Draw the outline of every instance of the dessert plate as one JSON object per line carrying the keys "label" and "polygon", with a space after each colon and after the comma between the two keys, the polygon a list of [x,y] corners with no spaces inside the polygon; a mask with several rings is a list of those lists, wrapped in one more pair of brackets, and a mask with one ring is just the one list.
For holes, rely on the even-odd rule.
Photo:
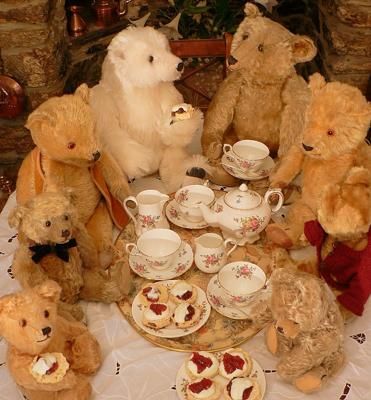
{"label": "dessert plate", "polygon": [[202,229],[207,227],[208,225],[206,221],[195,222],[191,222],[185,219],[180,212],[179,209],[177,202],[173,199],[167,204],[166,209],[166,215],[169,220],[169,221],[178,226],[187,229]]}
{"label": "dessert plate", "polygon": [[[176,327],[172,321],[170,325],[160,329],[156,329],[145,326],[142,321],[145,308],[145,306],[140,298],[140,293],[137,294],[134,299],[132,305],[132,315],[134,320],[139,327],[146,332],[158,337],[169,338],[176,338],[185,336],[197,331],[199,329],[206,323],[210,315],[211,308],[207,300],[205,292],[197,286],[193,285],[197,290],[197,299],[194,305],[200,307],[201,313],[199,321],[193,326],[186,328],[182,328]],[[160,282],[169,289],[180,280],[167,280],[169,281]],[[176,305],[171,300],[166,304],[168,304],[171,312],[175,309]]]}
{"label": "dessert plate", "polygon": [[[251,315],[251,310],[252,306],[238,307],[233,307],[225,303],[223,299],[221,288],[216,275],[211,278],[207,287],[207,298],[212,308],[222,315],[232,319],[239,319],[237,320],[249,319]],[[262,289],[256,296],[256,300],[254,303],[254,307],[258,301],[265,301],[270,295],[270,291],[269,287],[266,289]]]}
{"label": "dessert plate", "polygon": [[[176,388],[177,394],[180,400],[188,400],[186,392],[187,385],[192,382],[192,378],[188,374],[186,368],[186,359],[177,373],[176,382]],[[253,362],[252,371],[249,377],[256,379],[260,387],[261,395],[260,400],[262,400],[264,397],[266,389],[266,381],[264,371],[255,359],[252,359]],[[217,374],[213,379],[222,387],[221,394],[218,400],[224,400],[223,391],[224,387],[228,384],[228,379],[225,378]],[[222,352],[217,352],[213,354],[220,358]]]}
{"label": "dessert plate", "polygon": [[275,164],[272,158],[268,156],[262,165],[258,172],[252,172],[248,173],[241,170],[234,165],[233,162],[228,159],[228,155],[224,154],[221,159],[222,167],[231,175],[239,179],[248,180],[252,180],[250,181],[262,179],[268,177],[273,168],[274,168]]}
{"label": "dessert plate", "polygon": [[139,254],[135,254],[131,253],[129,256],[129,264],[132,270],[137,274],[142,277],[146,279],[153,280],[165,280],[172,279],[181,275],[189,269],[190,269],[193,263],[193,253],[192,249],[190,245],[183,240],[175,260],[171,267],[164,270],[158,270],[147,265],[144,257]]}

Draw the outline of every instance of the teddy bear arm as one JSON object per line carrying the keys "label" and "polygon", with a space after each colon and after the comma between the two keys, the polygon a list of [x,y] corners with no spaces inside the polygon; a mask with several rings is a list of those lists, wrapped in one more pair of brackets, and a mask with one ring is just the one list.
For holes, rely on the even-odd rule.
{"label": "teddy bear arm", "polygon": [[280,164],[276,172],[270,178],[270,187],[279,187],[284,188],[300,173],[304,159],[304,155],[298,146],[293,145],[288,152],[286,156],[282,159]]}
{"label": "teddy bear arm", "polygon": [[100,269],[100,265],[99,260],[97,248],[94,244],[93,238],[91,237],[83,224],[77,221],[77,225],[75,229],[75,238],[78,245],[78,249],[80,253],[84,268],[93,269]]}
{"label": "teddy bear arm", "polygon": [[41,269],[39,265],[34,263],[31,258],[28,250],[20,247],[17,252],[14,258],[12,267],[14,275],[24,288],[33,287],[47,280],[49,276]]}

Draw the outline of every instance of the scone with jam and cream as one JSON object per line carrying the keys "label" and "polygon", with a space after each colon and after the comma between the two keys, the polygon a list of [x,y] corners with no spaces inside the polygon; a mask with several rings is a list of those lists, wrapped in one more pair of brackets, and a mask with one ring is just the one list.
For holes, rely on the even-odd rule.
{"label": "scone with jam and cream", "polygon": [[257,381],[251,378],[247,377],[238,377],[231,379],[227,385],[224,390],[224,396],[226,400],[261,400],[261,394],[259,385]]}
{"label": "scone with jam and cream", "polygon": [[146,307],[143,313],[142,321],[145,326],[155,329],[159,329],[163,328],[167,326],[171,323],[171,313],[169,307],[167,303],[152,303],[147,307]]}
{"label": "scone with jam and cream", "polygon": [[213,380],[209,378],[201,378],[194,381],[190,382],[187,386],[186,390],[187,400],[215,400],[219,399],[220,395],[220,388],[218,384]]}
{"label": "scone with jam and cream", "polygon": [[168,291],[167,287],[159,283],[152,283],[144,286],[141,290],[140,294],[140,298],[142,303],[149,306],[150,304],[155,303],[167,303],[169,295],[168,296]]}
{"label": "scone with jam and cream", "polygon": [[252,367],[252,362],[251,358],[247,352],[241,349],[237,348],[231,348],[222,353],[219,362],[219,374],[225,378],[229,380],[236,377],[243,377],[247,376],[251,373]]}
{"label": "scone with jam and cream", "polygon": [[193,352],[190,356],[186,363],[186,369],[188,374],[193,377],[198,378],[209,378],[213,377],[218,374],[219,362],[216,356],[208,352],[204,351],[200,351],[198,352]]}
{"label": "scone with jam and cream", "polygon": [[180,281],[173,285],[173,286],[170,290],[170,300],[177,304],[184,303],[182,302],[190,303],[190,304],[195,302],[197,298],[197,289],[193,285],[188,283],[185,281]]}
{"label": "scone with jam and cream", "polygon": [[29,369],[31,374],[35,379],[39,383],[43,383],[47,384],[60,382],[63,379],[69,368],[69,364],[66,359],[62,353],[45,353],[35,357],[33,360]]}
{"label": "scone with jam and cream", "polygon": [[177,328],[187,328],[192,326],[196,324],[200,319],[201,315],[201,311],[199,307],[193,304],[185,303],[181,303],[175,308],[173,312],[172,319],[175,324]]}

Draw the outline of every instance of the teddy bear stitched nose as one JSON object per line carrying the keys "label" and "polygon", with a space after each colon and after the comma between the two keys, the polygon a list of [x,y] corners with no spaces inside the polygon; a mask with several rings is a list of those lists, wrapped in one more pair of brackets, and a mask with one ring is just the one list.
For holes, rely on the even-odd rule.
{"label": "teddy bear stitched nose", "polygon": [[63,230],[62,231],[62,237],[67,238],[70,236],[70,231],[67,229]]}
{"label": "teddy bear stitched nose", "polygon": [[45,335],[45,336],[51,333],[51,328],[49,327],[45,327],[41,329],[43,330],[42,331],[43,335]]}
{"label": "teddy bear stitched nose", "polygon": [[177,66],[177,68],[175,68],[179,71],[182,71],[184,67],[184,63],[182,62],[180,62]]}
{"label": "teddy bear stitched nose", "polygon": [[305,151],[312,151],[313,149],[313,147],[311,146],[305,145],[307,144],[302,143],[302,145]]}
{"label": "teddy bear stitched nose", "polygon": [[93,153],[93,155],[94,161],[100,160],[99,159],[101,155],[99,151],[97,151]]}
{"label": "teddy bear stitched nose", "polygon": [[231,65],[235,64],[239,61],[231,55],[230,55],[227,60],[228,60],[228,64]]}

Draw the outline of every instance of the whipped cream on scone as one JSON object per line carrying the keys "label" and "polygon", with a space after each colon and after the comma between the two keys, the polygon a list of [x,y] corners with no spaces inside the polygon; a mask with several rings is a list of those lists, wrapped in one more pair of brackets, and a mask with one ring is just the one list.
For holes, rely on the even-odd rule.
{"label": "whipped cream on scone", "polygon": [[191,284],[190,284],[185,281],[180,281],[175,284],[170,290],[170,294],[171,300],[177,303],[187,302],[188,303],[194,303],[197,298],[197,291],[195,287]]}
{"label": "whipped cream on scone", "polygon": [[177,327],[184,328],[189,327],[195,324],[199,321],[201,313],[200,308],[192,304],[186,303],[180,303],[174,310],[172,318],[174,323]]}
{"label": "whipped cream on scone", "polygon": [[167,289],[164,285],[158,284],[149,284],[142,288],[142,289],[140,293],[141,300],[146,304],[157,303],[166,303],[168,300],[168,293]]}
{"label": "whipped cream on scone", "polygon": [[224,391],[224,394],[227,400],[260,400],[261,398],[260,388],[257,382],[253,379],[246,377],[236,377],[231,380],[227,385]]}
{"label": "whipped cream on scone", "polygon": [[171,313],[169,307],[166,303],[153,303],[148,306],[143,313],[143,324],[147,326],[152,328],[159,329],[164,327],[170,324],[171,320]]}
{"label": "whipped cream on scone", "polygon": [[30,372],[37,382],[42,383],[56,383],[61,381],[65,375],[69,368],[69,364],[66,359],[62,353],[45,353],[35,357],[32,362],[30,368]]}
{"label": "whipped cream on scone", "polygon": [[171,112],[172,121],[175,122],[190,119],[193,113],[194,109],[194,107],[190,104],[185,103],[181,103],[172,107]]}
{"label": "whipped cream on scone", "polygon": [[204,351],[200,351],[198,352],[193,352],[189,358],[186,363],[186,368],[189,373],[193,376],[197,378],[203,377],[208,378],[215,376],[218,372],[219,362],[217,358],[212,354],[208,352]]}
{"label": "whipped cream on scone", "polygon": [[252,361],[248,353],[240,349],[232,349],[225,350],[220,359],[219,370],[220,375],[228,379],[231,379],[237,377],[246,376],[251,373],[252,365]]}
{"label": "whipped cream on scone", "polygon": [[216,382],[211,379],[207,378],[201,378],[191,382],[187,386],[186,391],[188,400],[214,400],[218,399],[220,395],[220,391],[219,387]]}

